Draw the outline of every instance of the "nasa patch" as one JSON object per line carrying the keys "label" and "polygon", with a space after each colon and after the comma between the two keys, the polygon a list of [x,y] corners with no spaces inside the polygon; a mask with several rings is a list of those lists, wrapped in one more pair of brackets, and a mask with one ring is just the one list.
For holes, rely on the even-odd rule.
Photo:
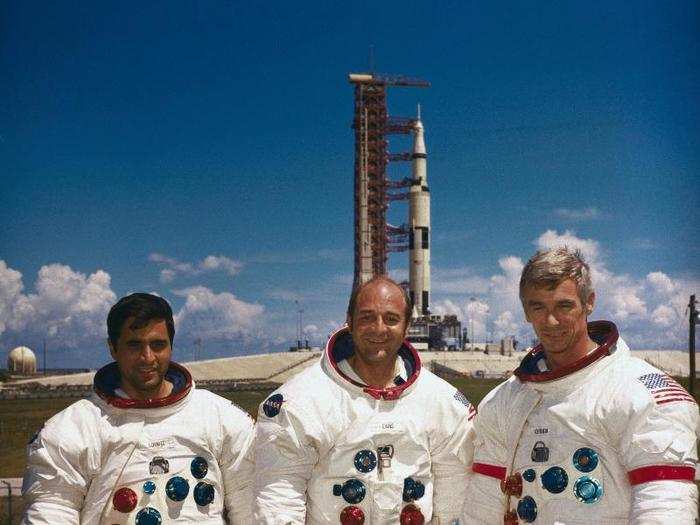
{"label": "nasa patch", "polygon": [[279,414],[281,408],[284,401],[282,394],[277,393],[270,396],[263,404],[263,411],[267,417],[273,417]]}

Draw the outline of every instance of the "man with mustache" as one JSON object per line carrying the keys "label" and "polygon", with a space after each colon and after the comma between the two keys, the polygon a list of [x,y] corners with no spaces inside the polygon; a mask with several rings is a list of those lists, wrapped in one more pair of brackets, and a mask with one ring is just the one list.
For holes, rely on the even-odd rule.
{"label": "man with mustache", "polygon": [[270,396],[260,407],[255,445],[256,475],[255,523],[270,525],[308,524],[377,525],[421,525],[428,522],[449,525],[457,522],[467,486],[467,477],[472,454],[470,429],[474,411],[464,395],[422,367],[419,355],[405,340],[412,309],[406,292],[388,277],[376,277],[353,291],[347,313],[347,326],[332,335],[320,362],[297,375]]}
{"label": "man with mustache", "polygon": [[464,509],[464,523],[625,524],[694,524],[698,509],[695,476],[698,408],[694,399],[668,375],[632,355],[612,322],[603,321],[587,322],[595,303],[589,268],[578,251],[559,248],[535,254],[524,267],[520,282],[520,297],[527,320],[531,323],[541,343],[524,357],[514,376],[488,394],[481,403],[475,422],[474,474]]}
{"label": "man with mustache", "polygon": [[115,361],[96,372],[93,395],[88,399],[78,401],[50,419],[30,443],[22,493],[27,505],[22,524],[96,524],[135,523],[139,525],[158,525],[169,523],[223,524],[228,522],[244,525],[251,524],[252,460],[247,454],[253,435],[253,425],[250,417],[227,400],[205,390],[196,389],[188,370],[171,360],[174,326],[172,311],[165,299],[145,293],[136,293],[120,299],[111,309],[107,319],[110,353]]}

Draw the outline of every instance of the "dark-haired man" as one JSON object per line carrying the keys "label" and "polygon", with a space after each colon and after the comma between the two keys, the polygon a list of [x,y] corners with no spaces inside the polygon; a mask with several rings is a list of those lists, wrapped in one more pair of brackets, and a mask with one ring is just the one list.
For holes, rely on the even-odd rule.
{"label": "dark-haired man", "polygon": [[626,524],[693,525],[697,514],[697,488],[693,482],[697,457],[698,408],[693,398],[674,380],[646,362],[633,357],[614,324],[605,321],[587,322],[595,303],[589,268],[579,253],[563,247],[535,254],[527,263],[520,279],[520,296],[526,318],[542,343],[525,356],[513,376],[484,397],[475,421],[474,476],[465,506],[464,523]]}
{"label": "dark-haired man", "polygon": [[457,522],[467,486],[467,477],[472,454],[470,429],[474,411],[465,397],[451,385],[422,368],[418,353],[404,340],[410,319],[411,305],[404,291],[391,279],[380,277],[367,282],[353,292],[348,308],[347,325],[331,337],[321,361],[293,378],[275,392],[260,407],[255,445],[256,471],[256,502],[254,523],[273,525],[339,523],[343,525],[384,524],[420,525],[428,522],[449,525]]}
{"label": "dark-haired man", "polygon": [[30,444],[23,493],[27,506],[23,520],[24,524],[118,524],[157,525],[173,523],[223,524],[226,512],[232,524],[251,524],[252,462],[247,453],[253,435],[251,418],[228,401],[205,390],[195,389],[190,372],[170,359],[175,330],[171,308],[164,299],[150,294],[136,293],[123,298],[111,308],[107,320],[110,352],[115,362],[100,369],[95,376],[93,397],[75,403],[49,420]]}

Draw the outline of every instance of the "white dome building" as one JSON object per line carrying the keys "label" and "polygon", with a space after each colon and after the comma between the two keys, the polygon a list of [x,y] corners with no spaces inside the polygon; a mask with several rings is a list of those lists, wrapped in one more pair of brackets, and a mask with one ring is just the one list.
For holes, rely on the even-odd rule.
{"label": "white dome building", "polygon": [[30,348],[23,346],[19,346],[11,351],[8,356],[7,366],[9,374],[24,375],[29,375],[36,374],[37,368],[37,361],[34,353]]}

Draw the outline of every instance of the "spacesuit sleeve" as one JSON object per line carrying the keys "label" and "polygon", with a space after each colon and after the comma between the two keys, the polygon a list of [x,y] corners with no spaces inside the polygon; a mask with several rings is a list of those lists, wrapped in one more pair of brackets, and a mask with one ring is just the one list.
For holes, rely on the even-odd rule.
{"label": "spacesuit sleeve", "polygon": [[474,445],[474,456],[472,466],[472,473],[462,512],[461,524],[491,524],[502,523],[506,508],[505,496],[500,487],[500,481],[505,477],[508,461],[508,451],[503,439],[504,435],[498,418],[506,416],[507,412],[502,412],[497,405],[497,401],[492,390],[484,399],[479,406],[477,414],[473,421]]}
{"label": "spacesuit sleeve", "polygon": [[273,394],[260,407],[254,444],[255,468],[255,523],[269,525],[304,525],[306,515],[306,497],[307,485],[319,456],[316,437],[322,432],[313,419],[304,413],[302,408],[283,398],[281,394]]}
{"label": "spacesuit sleeve", "polygon": [[94,467],[91,463],[99,452],[99,445],[86,427],[90,426],[85,417],[74,419],[82,415],[74,411],[66,411],[49,420],[46,425],[32,440],[28,446],[28,455],[22,490],[23,498],[26,504],[25,510],[21,523],[35,525],[62,523],[68,525],[80,523],[80,513]]}
{"label": "spacesuit sleeve", "polygon": [[697,459],[697,430],[699,421],[697,405],[688,397],[683,400],[658,404],[646,390],[638,388],[631,409],[632,416],[623,431],[620,446],[632,489],[633,495],[630,524],[694,524],[698,513],[698,489],[693,481]]}
{"label": "spacesuit sleeve", "polygon": [[440,428],[448,431],[437,447],[431,451],[431,457],[433,481],[433,516],[438,518],[437,523],[451,524],[457,522],[460,516],[461,509],[468,490],[468,484],[473,456],[473,418],[476,411],[463,394],[456,391],[453,398],[446,403],[445,411],[440,418]]}
{"label": "spacesuit sleeve", "polygon": [[252,516],[252,500],[254,469],[252,454],[252,442],[254,435],[253,423],[250,417],[241,410],[234,406],[230,406],[222,415],[222,428],[223,438],[220,464],[225,490],[225,505],[229,518],[229,522],[233,525],[246,525],[253,523]]}

